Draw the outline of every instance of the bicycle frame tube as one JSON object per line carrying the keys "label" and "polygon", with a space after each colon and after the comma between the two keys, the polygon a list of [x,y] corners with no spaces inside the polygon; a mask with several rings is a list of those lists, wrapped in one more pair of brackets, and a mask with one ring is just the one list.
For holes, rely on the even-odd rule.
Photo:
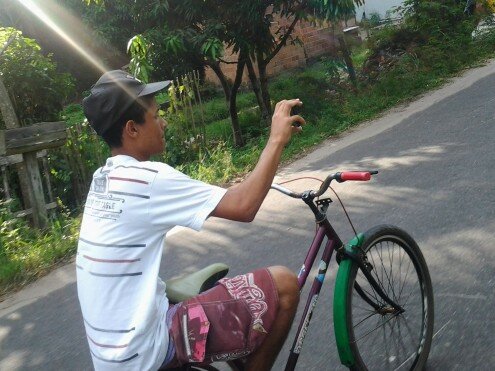
{"label": "bicycle frame tube", "polygon": [[289,371],[294,370],[301,350],[302,346],[314,309],[316,305],[323,282],[334,250],[342,246],[342,242],[326,218],[320,224],[302,267],[298,276],[299,286],[302,291],[310,270],[314,263],[317,254],[321,247],[325,234],[328,238],[319,264],[318,273],[313,282],[306,304],[290,353],[285,369],[285,371]]}
{"label": "bicycle frame tube", "polygon": [[302,289],[304,285],[309,274],[309,272],[315,260],[316,256],[319,251],[325,235],[325,227],[319,226],[312,243],[308,251],[307,255],[303,264],[299,272],[298,277],[299,288]]}

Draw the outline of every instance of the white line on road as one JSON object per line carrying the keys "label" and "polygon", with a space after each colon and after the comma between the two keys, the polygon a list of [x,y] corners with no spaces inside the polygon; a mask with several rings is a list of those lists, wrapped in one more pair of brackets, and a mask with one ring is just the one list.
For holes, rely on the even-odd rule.
{"label": "white line on road", "polygon": [[[446,326],[452,321],[451,319],[445,323],[433,336],[432,339],[434,339],[445,327],[446,329]],[[452,316],[456,313],[454,312]]]}
{"label": "white line on road", "polygon": [[434,295],[437,297],[451,297],[465,299],[485,300],[487,300],[487,296],[479,294],[473,295],[464,294],[446,293],[439,293]]}

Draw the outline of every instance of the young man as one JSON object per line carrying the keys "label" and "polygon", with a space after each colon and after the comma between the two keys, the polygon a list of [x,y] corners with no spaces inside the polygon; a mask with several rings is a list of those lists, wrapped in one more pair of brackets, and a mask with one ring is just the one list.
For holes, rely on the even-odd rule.
{"label": "young man", "polygon": [[253,220],[271,185],[284,147],[293,134],[302,129],[294,123],[306,124],[301,116],[291,116],[292,107],[303,104],[297,99],[278,102],[275,108],[269,139],[256,167],[245,181],[226,190],[191,179],[163,163],[149,161],[151,155],[163,152],[166,122],[159,116],[154,94],[167,86],[169,81],[144,84],[121,70],[106,72],[91,89],[91,93],[83,102],[84,113],[92,127],[110,145],[112,156],[94,174],[86,202],[80,234],[76,264],[78,293],[88,341],[94,365],[97,370],[151,370],[174,367],[190,362],[210,362],[245,357],[247,370],[269,370],[285,340],[296,310],[299,294],[296,276],[285,267],[274,266],[222,281],[215,287],[183,303],[169,306],[164,284],[158,276],[165,235],[173,227],[179,225],[199,230],[209,216],[248,222]]}

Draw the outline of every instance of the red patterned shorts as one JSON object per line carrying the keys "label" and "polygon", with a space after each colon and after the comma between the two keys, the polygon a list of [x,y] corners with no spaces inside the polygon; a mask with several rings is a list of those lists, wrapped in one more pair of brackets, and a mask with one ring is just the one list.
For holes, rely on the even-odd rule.
{"label": "red patterned shorts", "polygon": [[175,311],[169,331],[170,339],[174,343],[175,351],[174,358],[166,367],[176,367],[187,363],[225,361],[245,357],[259,347],[270,331],[278,309],[278,294],[272,277],[268,269],[261,269],[250,273],[220,280],[217,286],[193,298],[178,304],[171,308]]}

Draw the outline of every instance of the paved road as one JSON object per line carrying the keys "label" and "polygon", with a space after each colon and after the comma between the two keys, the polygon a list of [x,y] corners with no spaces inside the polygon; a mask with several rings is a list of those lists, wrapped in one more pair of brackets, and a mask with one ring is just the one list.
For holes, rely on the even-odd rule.
{"label": "paved road", "polygon": [[[314,152],[283,169],[278,178],[284,180],[302,176],[323,176],[331,171],[341,169],[379,169],[381,174],[368,183],[350,183],[337,186],[357,227],[362,230],[379,223],[393,223],[405,228],[417,239],[426,257],[433,281],[435,296],[435,337],[428,365],[428,370],[495,370],[495,250],[493,240],[495,233],[495,61],[487,66],[469,72],[451,84],[407,106],[395,110],[378,120],[363,125],[339,139],[328,141]],[[73,264],[62,268],[0,304],[0,370],[89,370],[91,365],[76,295]],[[304,257],[314,224],[304,204],[271,191],[255,222],[249,225],[212,220],[207,223],[206,230],[200,233],[180,231],[171,236],[163,260],[161,275],[170,277],[178,274],[181,270],[190,271],[214,261],[223,261],[231,265],[234,274],[265,265],[284,264],[297,271]],[[333,268],[323,288],[323,294],[315,313],[298,369],[317,370],[342,369],[337,359],[331,320],[331,298],[335,273]],[[335,203],[330,212],[337,231],[346,239],[351,236],[351,231]],[[302,190],[314,184],[306,180],[294,183],[294,188]],[[282,355],[273,369],[282,369]]]}

